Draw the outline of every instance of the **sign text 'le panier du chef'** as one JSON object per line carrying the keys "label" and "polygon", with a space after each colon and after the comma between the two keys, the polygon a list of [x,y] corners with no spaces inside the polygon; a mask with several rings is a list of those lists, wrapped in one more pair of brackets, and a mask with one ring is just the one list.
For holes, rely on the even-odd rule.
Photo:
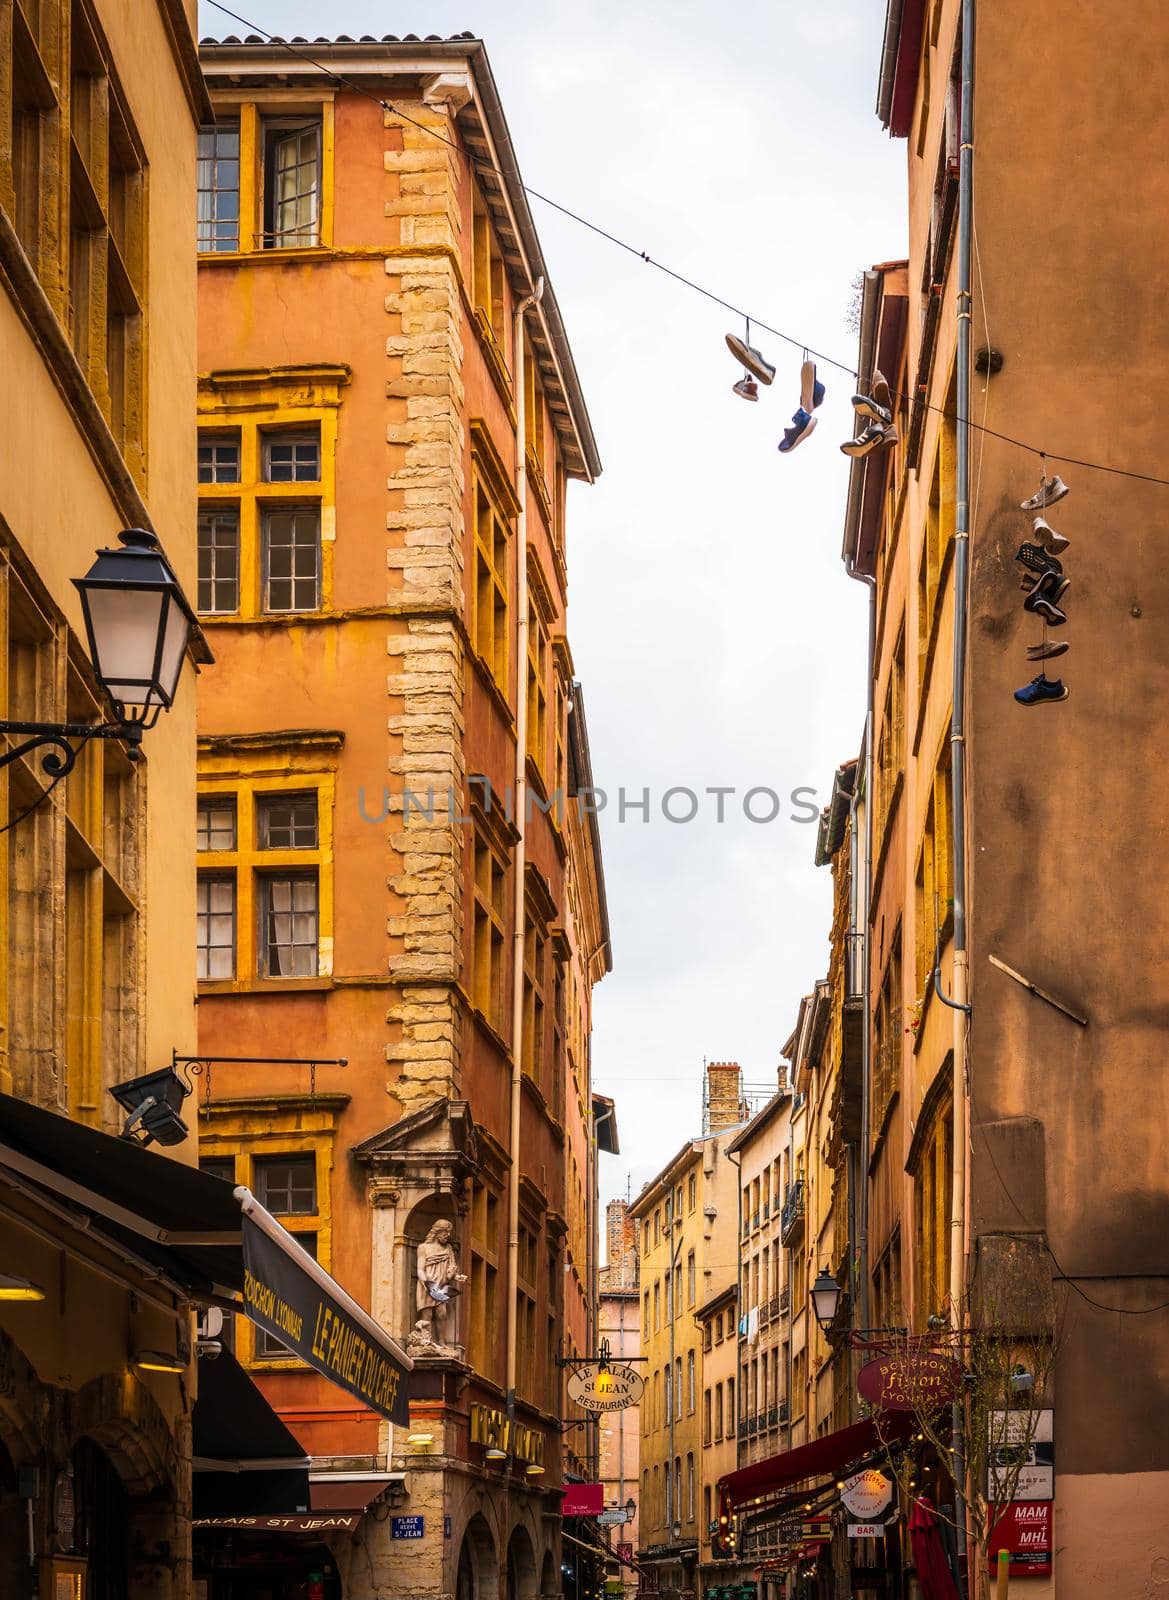
{"label": "sign text 'le panier du chef'", "polygon": [[947,1354],[926,1350],[888,1352],[866,1363],[857,1374],[857,1393],[877,1411],[912,1412],[930,1411],[952,1401],[959,1392],[962,1384],[962,1368],[959,1362]]}
{"label": "sign text 'le panier du chef'", "polygon": [[394,1348],[371,1321],[360,1322],[345,1305],[328,1293],[311,1273],[245,1214],[243,1223],[244,1297],[246,1313],[252,1322],[266,1330],[307,1363],[387,1419],[406,1426],[409,1421],[406,1367],[396,1361]]}
{"label": "sign text 'le panier du chef'", "polygon": [[568,1399],[584,1410],[595,1413],[604,1413],[618,1411],[638,1404],[643,1396],[646,1380],[629,1365],[612,1364],[603,1367],[590,1365],[572,1373],[567,1384]]}
{"label": "sign text 'le panier du chef'", "polygon": [[535,1465],[542,1465],[544,1456],[544,1434],[519,1423],[510,1421],[505,1413],[475,1402],[470,1408],[470,1440],[487,1448],[501,1450],[521,1461]]}

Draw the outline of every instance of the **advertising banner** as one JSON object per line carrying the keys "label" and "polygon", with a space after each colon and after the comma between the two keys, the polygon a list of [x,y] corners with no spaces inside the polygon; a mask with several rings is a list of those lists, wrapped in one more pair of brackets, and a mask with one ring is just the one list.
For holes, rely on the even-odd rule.
{"label": "advertising banner", "polygon": [[992,1576],[997,1570],[997,1556],[1002,1549],[1009,1553],[1009,1574],[1010,1578],[1047,1577],[1052,1573],[1052,1501],[1016,1501],[1006,1506],[988,1507],[989,1529],[988,1551],[989,1567]]}
{"label": "advertising banner", "polygon": [[[395,1344],[378,1327],[337,1288],[337,1296],[328,1292],[319,1280],[328,1276],[318,1269],[316,1275],[297,1258],[296,1250],[276,1243],[245,1211],[242,1221],[245,1311],[250,1320],[273,1335],[304,1361],[388,1420],[405,1426],[409,1424],[407,1373],[410,1367]],[[305,1261],[316,1267],[306,1253]]]}

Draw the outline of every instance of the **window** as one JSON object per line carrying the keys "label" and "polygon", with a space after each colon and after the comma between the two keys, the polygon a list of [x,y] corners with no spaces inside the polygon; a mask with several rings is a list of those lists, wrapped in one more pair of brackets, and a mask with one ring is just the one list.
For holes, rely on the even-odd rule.
{"label": "window", "polygon": [[265,434],[263,441],[263,480],[270,483],[320,482],[320,440],[318,432],[307,432],[302,434]]}
{"label": "window", "polygon": [[505,867],[491,844],[477,831],[474,840],[474,874],[470,992],[474,1004],[496,1033],[502,1033],[504,1027],[505,907]]}
{"label": "window", "polygon": [[713,1438],[716,1443],[722,1440],[724,1433],[724,1388],[720,1384],[715,1386],[714,1395],[715,1404],[714,1431]]}
{"label": "window", "polygon": [[538,362],[529,342],[525,349],[524,373],[525,381],[525,427],[527,448],[531,465],[535,465],[538,481],[541,485],[545,482],[546,438],[546,413],[543,387],[539,373]]}
{"label": "window", "polygon": [[917,1272],[916,1314],[919,1327],[924,1327],[928,1315],[943,1312],[949,1301],[950,1214],[953,1161],[953,1129],[951,1108],[947,1104],[932,1122],[910,1158],[914,1182],[915,1252]]}
{"label": "window", "polygon": [[264,225],[263,244],[265,248],[311,247],[320,244],[321,176],[321,119],[266,121],[263,128],[264,152]]}
{"label": "window", "polygon": [[695,1463],[693,1453],[688,1453],[686,1459],[686,1517],[688,1521],[693,1521],[695,1516]]}
{"label": "window", "polygon": [[240,437],[239,430],[222,434],[205,432],[200,435],[197,454],[199,483],[223,483],[238,484],[240,480]]}
{"label": "window", "polygon": [[537,1396],[536,1278],[537,1240],[534,1232],[521,1224],[517,1288],[518,1372],[518,1390],[532,1400]]}
{"label": "window", "polygon": [[545,1087],[545,1029],[546,1015],[545,1000],[548,958],[548,935],[546,926],[534,908],[528,906],[525,920],[523,1016],[523,1069],[537,1085]]}
{"label": "window", "polygon": [[231,779],[231,788],[210,787],[212,780],[204,770],[196,817],[196,840],[200,867],[197,891],[198,978],[203,981],[234,981],[246,988],[258,980],[315,978],[328,974],[328,961],[322,966],[322,951],[331,949],[332,779],[320,776],[309,786],[273,791],[263,777]]}
{"label": "window", "polygon": [[239,251],[240,245],[240,130],[238,122],[202,127],[198,136],[197,195],[197,249],[201,252]]}
{"label": "window", "polygon": [[661,1233],[661,1214],[660,1209],[655,1209],[653,1218],[654,1236],[654,1243],[655,1247],[660,1243]]}
{"label": "window", "polygon": [[[255,1158],[253,1162],[252,1185],[259,1203],[289,1226],[297,1243],[315,1258],[318,1254],[319,1206],[315,1155],[310,1154]],[[260,1359],[284,1360],[297,1359],[279,1339],[257,1326],[254,1330],[254,1355]]]}
{"label": "window", "polygon": [[703,1446],[709,1446],[712,1438],[712,1393],[710,1388],[705,1388],[703,1392]]}
{"label": "window", "polygon": [[317,1211],[316,1179],[315,1157],[309,1156],[257,1158],[254,1163],[254,1176],[256,1195],[262,1205],[274,1215],[311,1215]]}
{"label": "window", "polygon": [[310,612],[319,609],[321,569],[320,513],[318,507],[297,507],[284,509],[266,508],[262,514],[263,603],[267,612]]}
{"label": "window", "polygon": [[876,825],[874,838],[882,842],[891,813],[895,794],[904,769],[905,709],[905,636],[902,624],[891,664],[877,746],[874,789]]}
{"label": "window", "polygon": [[472,300],[480,330],[498,350],[501,361],[506,363],[507,316],[505,298],[505,268],[492,223],[482,199],[476,190],[473,206]]}
{"label": "window", "polygon": [[690,1415],[694,1414],[696,1403],[696,1361],[694,1349],[690,1349],[687,1353],[687,1410]]}
{"label": "window", "polygon": [[467,1324],[468,1352],[474,1370],[491,1380],[495,1377],[498,1366],[498,1303],[497,1284],[499,1264],[499,1200],[497,1195],[483,1184],[475,1183],[472,1189],[470,1220],[470,1247],[471,1261],[468,1290]]}
{"label": "window", "polygon": [[953,379],[948,390],[932,472],[917,580],[917,615],[919,712],[924,703],[926,680],[931,661],[944,578],[953,544],[955,520],[956,422],[956,388]]}
{"label": "window", "polygon": [[697,1174],[693,1172],[689,1175],[688,1184],[688,1210],[691,1214],[696,1210],[697,1196]]}
{"label": "window", "polygon": [[476,479],[474,491],[475,539],[475,574],[473,608],[473,637],[476,650],[505,696],[508,688],[508,556],[510,527],[482,483]]}
{"label": "window", "polygon": [[199,1160],[199,1170],[205,1174],[233,1184],[235,1180],[235,1162],[233,1157],[201,1156]]}
{"label": "window", "polygon": [[548,747],[548,685],[549,639],[543,617],[534,600],[529,602],[527,645],[527,755],[531,758],[541,775],[546,775]]}
{"label": "window", "polygon": [[197,804],[196,840],[197,850],[234,850],[236,842],[236,813],[234,797],[200,799]]}
{"label": "window", "polygon": [[197,977],[201,980],[231,979],[236,974],[236,943],[235,878],[223,876],[200,875],[197,882]]}
{"label": "window", "polygon": [[899,1085],[902,1041],[904,1035],[901,957],[901,931],[899,926],[895,933],[879,992],[874,1015],[873,1039],[872,1120],[874,1137],[879,1136],[887,1106]]}
{"label": "window", "polygon": [[238,613],[240,600],[240,529],[238,508],[201,509],[198,518],[198,580],[197,601],[199,611],[207,615]]}
{"label": "window", "polygon": [[318,844],[317,798],[315,793],[265,795],[257,801],[257,813],[259,844],[261,849],[315,849]]}
{"label": "window", "polygon": [[[337,418],[341,387],[349,378],[342,370],[221,373],[201,383],[198,446],[199,520],[199,610],[206,616],[225,614],[245,617],[316,612],[328,607],[332,577],[332,554],[336,530],[335,475]],[[236,426],[223,427],[225,412]]]}
{"label": "window", "polygon": [[308,875],[285,876],[265,875],[260,879],[260,929],[261,976],[273,978],[316,977],[319,931],[317,881]]}
{"label": "window", "polygon": [[713,1520],[712,1503],[712,1487],[706,1483],[703,1488],[703,1525],[704,1535],[709,1532]]}
{"label": "window", "polygon": [[932,780],[915,880],[916,998],[924,995],[942,944],[949,934],[952,918],[951,820],[952,802],[949,740],[947,736]]}
{"label": "window", "polygon": [[664,1371],[664,1400],[665,1404],[664,1415],[664,1420],[667,1425],[674,1419],[674,1401],[673,1397],[674,1387],[672,1375],[672,1368],[668,1363]]}
{"label": "window", "polygon": [[688,1254],[687,1259],[687,1304],[692,1307],[696,1304],[696,1262],[695,1253],[692,1249]]}
{"label": "window", "polygon": [[654,1316],[653,1323],[655,1331],[660,1330],[661,1320],[660,1316],[661,1308],[661,1296],[660,1291],[661,1287],[659,1279],[653,1286]]}

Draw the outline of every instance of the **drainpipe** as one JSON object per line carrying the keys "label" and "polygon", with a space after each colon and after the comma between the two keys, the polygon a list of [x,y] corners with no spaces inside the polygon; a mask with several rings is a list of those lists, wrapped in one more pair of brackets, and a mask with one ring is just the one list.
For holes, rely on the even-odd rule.
{"label": "drainpipe", "polygon": [[543,296],[544,278],[539,277],[533,292],[518,304],[514,315],[515,387],[517,407],[515,488],[519,507],[516,522],[517,568],[517,661],[516,746],[512,818],[518,834],[514,854],[514,903],[511,1096],[510,1101],[508,1288],[506,1336],[507,1413],[509,1424],[509,1472],[513,1459],[510,1448],[515,1424],[517,1371],[520,1157],[523,1054],[523,1015],[526,836],[526,795],[528,584],[526,529],[527,474],[526,449],[524,317]]}
{"label": "drainpipe", "polygon": [[[965,1320],[964,1298],[967,1245],[967,1173],[970,1118],[965,1066],[969,1021],[967,908],[965,695],[969,592],[970,390],[972,253],[974,40],[975,0],[961,0],[961,109],[959,186],[956,384],[956,455],[955,578],[951,752],[953,812],[952,870],[954,901],[953,928],[953,1171],[952,1175],[950,1293],[952,1322],[960,1336]],[[966,1532],[963,1409],[960,1398],[953,1406],[953,1445],[955,1464],[956,1522]],[[969,1542],[967,1538],[963,1593],[969,1592]]]}

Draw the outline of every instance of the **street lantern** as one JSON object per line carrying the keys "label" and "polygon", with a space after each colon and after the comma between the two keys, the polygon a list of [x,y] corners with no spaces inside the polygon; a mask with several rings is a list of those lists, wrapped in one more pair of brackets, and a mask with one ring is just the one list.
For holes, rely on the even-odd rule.
{"label": "street lantern", "polygon": [[153,727],[161,711],[173,703],[194,615],[154,533],[139,529],[127,529],[118,536],[122,549],[102,549],[86,577],[73,580],[80,594],[94,671],[121,721],[145,729]]}
{"label": "street lantern", "polygon": [[825,1267],[820,1272],[810,1292],[812,1307],[817,1321],[821,1329],[827,1330],[835,1322],[842,1290]]}
{"label": "street lantern", "polygon": [[637,1505],[632,1495],[627,1501],[625,1507],[627,1521],[631,1522],[636,1515]]}
{"label": "street lantern", "polygon": [[79,592],[93,669],[113,716],[100,723],[47,723],[0,720],[0,734],[18,737],[0,756],[0,769],[39,750],[41,769],[56,781],[72,772],[82,748],[93,738],[121,740],[134,759],[144,731],[154,726],[161,712],[173,704],[189,639],[197,620],[153,532],[131,528],[118,535],[122,549],[102,549],[85,578],[73,580]]}

